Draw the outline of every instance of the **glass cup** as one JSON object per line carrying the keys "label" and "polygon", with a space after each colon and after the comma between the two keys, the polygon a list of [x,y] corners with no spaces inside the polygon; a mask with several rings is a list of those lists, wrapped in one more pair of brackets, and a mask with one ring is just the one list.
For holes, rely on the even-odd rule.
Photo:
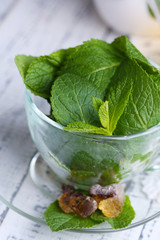
{"label": "glass cup", "polygon": [[152,170],[157,167],[155,165],[160,153],[160,124],[140,133],[126,136],[108,136],[89,134],[68,132],[64,130],[64,127],[56,122],[52,119],[44,114],[49,105],[46,100],[42,99],[31,94],[29,90],[25,89],[25,104],[28,124],[32,138],[40,154],[44,160],[52,170],[60,183],[66,183],[81,189],[87,190],[92,184],[98,184],[105,185],[118,182],[124,182],[130,180],[134,176],[139,174],[145,170],[149,169]]}

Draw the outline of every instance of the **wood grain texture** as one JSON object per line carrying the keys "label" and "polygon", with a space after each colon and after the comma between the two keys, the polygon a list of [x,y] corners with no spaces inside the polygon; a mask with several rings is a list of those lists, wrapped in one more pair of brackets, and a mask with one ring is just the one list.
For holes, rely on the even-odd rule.
{"label": "wood grain texture", "polygon": [[[44,211],[40,208],[43,197],[41,191],[33,196],[29,193],[36,191],[35,187],[31,182],[31,178],[27,175],[30,160],[36,151],[30,136],[26,120],[24,106],[24,86],[14,63],[14,55],[21,53],[35,55],[47,54],[60,48],[64,48],[77,45],[91,38],[98,38],[106,40],[110,42],[119,35],[109,29],[102,21],[97,14],[91,0],[5,0],[0,10],[0,44],[1,48],[0,55],[1,62],[0,81],[0,94],[1,98],[0,105],[0,183],[0,194],[6,197],[7,200],[18,206],[20,202],[25,204],[25,198],[30,203],[30,207],[35,211]],[[158,223],[158,219],[138,228],[114,234],[99,234],[95,235],[91,234],[88,235],[70,232],[51,233],[47,226],[35,223],[17,214],[11,210],[8,210],[6,206],[0,202],[0,220],[1,224],[0,231],[0,240],[26,240],[30,239],[45,240],[55,239],[56,240],[62,240],[66,239],[73,240],[87,240],[91,238],[97,240],[117,239],[121,240],[156,239],[159,233]],[[37,204],[32,207],[32,197]],[[47,206],[49,199],[42,203]],[[149,229],[153,229],[151,233]]]}

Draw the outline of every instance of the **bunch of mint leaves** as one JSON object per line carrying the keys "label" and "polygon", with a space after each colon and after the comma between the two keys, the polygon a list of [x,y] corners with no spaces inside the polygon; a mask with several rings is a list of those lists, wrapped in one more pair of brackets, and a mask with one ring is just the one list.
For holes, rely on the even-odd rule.
{"label": "bunch of mint leaves", "polygon": [[15,60],[16,64],[27,88],[31,90],[36,95],[46,98],[51,104],[53,117],[56,121],[64,126],[66,131],[70,131],[109,135],[126,135],[135,133],[146,130],[151,127],[159,123],[160,119],[160,74],[159,70],[151,65],[148,61],[125,36],[121,36],[113,41],[111,44],[105,42],[105,41],[93,39],[73,48],[63,49],[46,56],[35,57],[22,55],[16,55]]}

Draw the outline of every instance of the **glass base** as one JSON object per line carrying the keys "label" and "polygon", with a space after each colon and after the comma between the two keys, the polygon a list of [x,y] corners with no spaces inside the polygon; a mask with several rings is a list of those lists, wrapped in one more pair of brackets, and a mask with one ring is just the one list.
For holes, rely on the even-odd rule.
{"label": "glass base", "polygon": [[[43,217],[43,213],[50,203],[54,201],[61,193],[61,183],[58,182],[58,180],[52,171],[47,165],[45,161],[40,157],[38,152],[32,159],[30,165],[26,183],[23,187],[23,191],[18,193],[19,195],[15,202],[11,203],[6,200],[3,196],[0,196],[0,200],[13,210],[23,216],[36,222],[45,224],[45,221]],[[123,229],[116,230],[112,229],[108,223],[103,223],[95,227],[89,229],[71,230],[68,231],[72,231],[90,233],[113,232],[121,231],[135,227],[145,223],[159,216],[160,216],[160,185],[159,170],[154,172],[146,172],[137,176],[130,181],[125,184],[125,191],[127,195],[129,195],[132,205],[136,213],[136,216],[132,223],[127,228]]]}

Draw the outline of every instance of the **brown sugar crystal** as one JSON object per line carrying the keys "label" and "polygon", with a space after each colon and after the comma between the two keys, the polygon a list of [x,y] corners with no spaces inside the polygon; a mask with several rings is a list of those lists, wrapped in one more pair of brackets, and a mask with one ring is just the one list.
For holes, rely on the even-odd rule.
{"label": "brown sugar crystal", "polygon": [[[80,217],[85,218],[90,216],[96,211],[97,207],[97,203],[95,199],[91,197],[76,191],[75,190],[74,188],[68,185],[63,185],[62,188],[65,192],[58,198],[59,204],[59,205],[61,208],[65,213],[69,213],[73,212],[80,216]],[[68,189],[68,193],[67,191]]]}
{"label": "brown sugar crystal", "polygon": [[113,184],[103,187],[97,184],[91,187],[89,191],[90,193],[98,203],[98,209],[100,209],[102,211],[103,215],[110,218],[115,217],[117,217],[122,211],[123,206],[124,202],[124,195],[125,197],[123,186],[120,184]]}

